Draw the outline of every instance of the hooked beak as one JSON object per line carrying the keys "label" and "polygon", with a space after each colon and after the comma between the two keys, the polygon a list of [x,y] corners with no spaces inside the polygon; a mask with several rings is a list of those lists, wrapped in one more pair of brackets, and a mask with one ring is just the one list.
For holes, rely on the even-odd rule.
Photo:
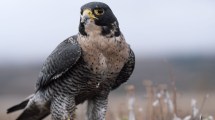
{"label": "hooked beak", "polygon": [[99,18],[95,17],[90,9],[85,9],[83,12],[82,16],[81,14],[81,23],[86,23],[89,19],[91,23],[93,21],[95,20],[93,19],[97,19]]}

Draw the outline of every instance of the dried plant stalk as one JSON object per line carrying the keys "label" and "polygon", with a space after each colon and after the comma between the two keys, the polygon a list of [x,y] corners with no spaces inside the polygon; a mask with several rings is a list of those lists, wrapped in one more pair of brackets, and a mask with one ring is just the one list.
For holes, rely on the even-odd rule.
{"label": "dried plant stalk", "polygon": [[173,101],[174,109],[174,113],[177,117],[177,95],[176,82],[173,72],[173,68],[172,67],[168,62],[167,60],[164,60],[164,64],[165,62],[168,68],[169,75],[171,84],[171,86],[173,93]]}
{"label": "dried plant stalk", "polygon": [[153,115],[154,117],[153,112],[153,106],[152,106],[154,99],[153,100],[154,95],[153,88],[153,82],[149,80],[144,80],[143,82],[143,86],[144,85],[146,89],[147,103],[146,110],[147,108],[146,113],[146,120],[153,120]]}
{"label": "dried plant stalk", "polygon": [[135,87],[132,85],[128,85],[127,88],[128,98],[129,96],[128,101],[128,107],[129,113],[128,120],[135,120],[135,110],[134,112],[135,108],[134,105],[135,107]]}
{"label": "dried plant stalk", "polygon": [[209,97],[209,93],[208,95],[207,93],[203,99],[202,103],[200,107],[199,112],[201,114],[205,105],[206,102]]}

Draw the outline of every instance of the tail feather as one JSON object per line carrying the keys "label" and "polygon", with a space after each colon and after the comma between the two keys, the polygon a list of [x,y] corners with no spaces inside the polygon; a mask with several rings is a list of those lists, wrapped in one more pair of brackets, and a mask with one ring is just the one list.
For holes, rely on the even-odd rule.
{"label": "tail feather", "polygon": [[29,100],[30,99],[28,99],[24,101],[19,104],[16,105],[12,107],[7,110],[7,113],[11,113],[16,111],[19,110],[24,109],[27,104]]}
{"label": "tail feather", "polygon": [[30,108],[26,108],[23,112],[16,120],[40,120],[44,118],[50,114],[50,111],[49,110],[39,109],[36,105],[32,105]]}
{"label": "tail feather", "polygon": [[[50,114],[49,104],[45,103],[41,103],[37,104],[38,101],[35,101],[34,97],[33,99],[34,94],[30,96],[20,103],[8,109],[7,112],[8,113],[14,112],[18,110],[24,109],[24,110],[21,114],[16,120],[40,120],[44,118]],[[44,104],[41,106],[39,105]]]}
{"label": "tail feather", "polygon": [[31,98],[32,98],[34,94],[31,95],[25,99],[25,100],[18,104],[13,106],[7,110],[8,115],[9,113],[14,112],[18,110],[24,109],[28,103]]}

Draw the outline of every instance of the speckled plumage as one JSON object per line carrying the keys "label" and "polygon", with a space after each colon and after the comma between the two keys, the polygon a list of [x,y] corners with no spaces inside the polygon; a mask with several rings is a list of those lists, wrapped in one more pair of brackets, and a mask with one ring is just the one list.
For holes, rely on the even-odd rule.
{"label": "speckled plumage", "polygon": [[23,102],[9,109],[8,108],[8,113],[24,108],[24,112],[18,117],[18,120],[38,120],[42,119],[51,113],[52,117],[52,120],[62,120],[73,119],[73,114],[77,105],[87,100],[88,101],[87,110],[87,120],[104,120],[107,107],[109,92],[120,86],[122,83],[126,82],[132,73],[134,68],[135,60],[134,54],[130,47],[126,42],[122,34],[119,29],[118,22],[110,9],[106,4],[98,2],[94,2],[84,5],[80,10],[100,8],[105,9],[109,16],[113,16],[109,21],[101,16],[97,16],[98,19],[85,23],[80,22],[79,28],[79,32],[77,35],[70,37],[59,44],[55,50],[49,56],[45,62],[40,73],[36,86],[36,92]]}

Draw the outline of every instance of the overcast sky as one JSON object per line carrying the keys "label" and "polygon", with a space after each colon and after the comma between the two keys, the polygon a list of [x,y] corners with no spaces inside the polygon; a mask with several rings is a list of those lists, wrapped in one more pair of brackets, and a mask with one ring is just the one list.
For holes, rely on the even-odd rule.
{"label": "overcast sky", "polygon": [[[147,56],[150,55],[164,55],[187,54],[195,54],[200,53],[206,55],[215,55],[215,0],[122,0],[100,0],[103,2],[107,3],[112,9],[118,19],[121,30],[126,38],[127,42],[131,45],[137,55]],[[0,61],[9,61],[18,60],[22,61],[41,60],[45,59],[50,53],[60,42],[68,37],[77,33],[78,29],[80,13],[80,7],[91,0],[10,0],[0,0]]]}

